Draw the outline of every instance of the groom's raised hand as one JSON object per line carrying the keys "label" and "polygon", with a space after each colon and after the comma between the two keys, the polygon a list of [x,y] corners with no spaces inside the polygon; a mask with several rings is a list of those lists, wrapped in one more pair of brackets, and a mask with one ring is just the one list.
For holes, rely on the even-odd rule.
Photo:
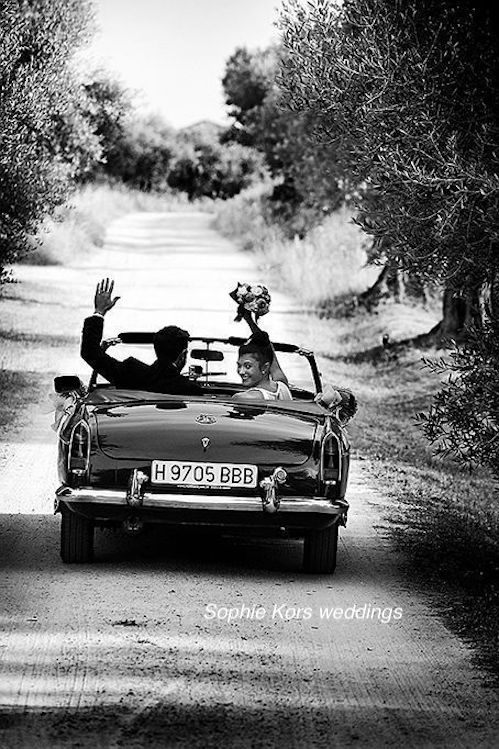
{"label": "groom's raised hand", "polygon": [[112,296],[114,285],[114,280],[107,278],[101,280],[97,285],[94,298],[95,312],[96,313],[103,315],[113,307],[120,298],[119,295],[113,298]]}

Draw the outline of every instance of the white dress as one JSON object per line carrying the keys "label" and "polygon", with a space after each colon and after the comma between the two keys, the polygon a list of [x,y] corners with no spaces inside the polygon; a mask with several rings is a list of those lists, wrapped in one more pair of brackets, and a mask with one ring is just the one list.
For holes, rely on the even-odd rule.
{"label": "white dress", "polygon": [[245,392],[255,391],[259,391],[262,395],[264,400],[272,401],[279,400],[292,400],[292,395],[288,387],[285,383],[280,381],[276,381],[277,388],[275,392],[272,392],[266,389],[262,388],[251,388]]}

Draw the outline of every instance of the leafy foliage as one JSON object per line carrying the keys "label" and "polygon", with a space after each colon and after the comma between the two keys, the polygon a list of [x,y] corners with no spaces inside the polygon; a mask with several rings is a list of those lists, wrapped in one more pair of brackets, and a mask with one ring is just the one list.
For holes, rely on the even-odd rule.
{"label": "leafy foliage", "polygon": [[83,114],[90,127],[93,134],[98,138],[101,151],[99,161],[93,159],[89,164],[86,171],[82,175],[83,179],[94,178],[105,172],[111,174],[115,160],[119,157],[119,148],[125,133],[125,126],[127,119],[132,113],[132,101],[129,93],[119,82],[102,69],[92,71],[82,83],[84,92],[83,105]]}
{"label": "leafy foliage", "polygon": [[173,159],[175,134],[173,129],[158,115],[139,117],[132,113],[124,122],[122,127],[117,133],[116,139],[111,142],[107,157],[107,162],[103,168],[104,173],[113,178],[122,181],[129,186],[146,191],[158,191],[164,189],[167,183],[167,175]]}
{"label": "leafy foliage", "polygon": [[[305,5],[296,0],[286,2],[282,17],[283,45],[288,54],[282,59],[280,83],[290,110],[307,116],[318,151],[326,143],[335,144],[343,171],[358,188],[359,225],[374,238],[373,258],[427,281],[445,283],[448,318],[459,311],[466,324],[483,321],[478,296],[483,286],[497,287],[499,275],[498,227],[499,177],[497,150],[497,49],[493,7],[480,1],[450,0],[345,0],[341,4],[327,0],[311,0]],[[436,363],[437,372],[449,365],[452,377],[439,394],[426,421],[422,418],[427,436],[445,453],[451,452],[466,464],[487,463],[497,471],[497,429],[499,409],[497,398],[497,342],[499,304],[490,305],[490,319],[462,348],[453,350],[449,363]]]}
{"label": "leafy foliage", "polygon": [[255,149],[235,143],[220,143],[220,127],[211,123],[201,123],[177,132],[159,116],[139,117],[135,116],[126,118],[122,132],[113,143],[109,151],[104,173],[129,185],[145,191],[179,190],[186,193],[190,199],[206,196],[225,199],[234,195],[247,186],[261,174],[263,166],[261,157]]}
{"label": "leafy foliage", "polygon": [[474,331],[462,347],[454,346],[448,358],[437,361],[424,360],[427,367],[439,374],[450,372],[447,381],[434,398],[429,413],[418,413],[418,419],[426,436],[435,446],[438,453],[444,456],[452,455],[471,469],[477,465],[488,465],[499,479],[499,323],[488,320],[483,331]]}
{"label": "leafy foliage", "polygon": [[283,43],[288,55],[283,59],[280,83],[292,111],[308,115],[318,143],[336,143],[345,172],[362,188],[360,223],[366,232],[376,238],[379,257],[427,278],[451,280],[457,289],[465,285],[478,286],[497,272],[499,262],[497,214],[498,198],[496,100],[497,49],[491,6],[462,0],[396,0],[346,0],[342,5],[325,0],[315,0],[304,5],[292,0],[285,7],[282,19]]}
{"label": "leafy foliage", "polygon": [[276,79],[281,52],[278,48],[250,51],[239,47],[227,61],[223,84],[227,103],[234,122],[223,138],[227,141],[233,141],[256,148],[264,155],[266,164],[276,183],[270,202],[274,217],[289,235],[304,234],[307,228],[337,208],[343,197],[336,168],[335,148],[331,144],[319,145],[310,141],[308,118],[306,114],[291,112],[282,106],[281,97]]}
{"label": "leafy foliage", "polygon": [[15,259],[24,249],[26,233],[34,231],[42,218],[65,199],[73,178],[84,169],[88,161],[100,155],[99,141],[84,118],[80,105],[83,94],[72,66],[73,53],[87,38],[91,23],[91,14],[88,0],[32,0],[28,2],[1,0],[0,5],[0,281],[6,278],[5,265]]}
{"label": "leafy foliage", "polygon": [[241,126],[245,126],[250,114],[262,106],[273,84],[275,73],[275,50],[271,48],[261,51],[251,52],[245,48],[237,48],[226,64],[225,74],[222,80],[227,105],[234,107],[229,113]]}
{"label": "leafy foliage", "polygon": [[205,122],[185,129],[178,134],[176,145],[177,152],[174,157],[171,172],[168,178],[168,185],[186,191],[190,199],[205,196],[226,199],[233,196],[249,185],[263,173],[263,161],[259,153],[253,148],[237,143],[221,143],[221,129]]}

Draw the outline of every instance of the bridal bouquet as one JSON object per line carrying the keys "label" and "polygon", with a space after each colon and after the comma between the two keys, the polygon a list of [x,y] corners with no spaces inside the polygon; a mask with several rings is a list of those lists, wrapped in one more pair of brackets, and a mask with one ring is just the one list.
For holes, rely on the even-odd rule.
{"label": "bridal bouquet", "polygon": [[245,310],[254,313],[256,318],[268,314],[271,297],[267,288],[260,284],[238,283],[237,287],[230,294],[231,297],[238,305],[237,315],[234,321],[241,321]]}

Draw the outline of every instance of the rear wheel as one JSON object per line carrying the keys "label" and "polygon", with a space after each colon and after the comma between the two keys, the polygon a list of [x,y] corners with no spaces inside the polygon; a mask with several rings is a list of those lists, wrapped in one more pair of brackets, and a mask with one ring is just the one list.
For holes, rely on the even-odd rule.
{"label": "rear wheel", "polygon": [[62,561],[66,563],[83,563],[92,561],[93,557],[94,533],[94,526],[92,521],[69,510],[63,508],[61,518],[61,544],[60,553]]}
{"label": "rear wheel", "polygon": [[312,531],[305,537],[304,548],[304,571],[311,573],[331,573],[335,571],[336,564],[338,537],[338,522],[324,529]]}

